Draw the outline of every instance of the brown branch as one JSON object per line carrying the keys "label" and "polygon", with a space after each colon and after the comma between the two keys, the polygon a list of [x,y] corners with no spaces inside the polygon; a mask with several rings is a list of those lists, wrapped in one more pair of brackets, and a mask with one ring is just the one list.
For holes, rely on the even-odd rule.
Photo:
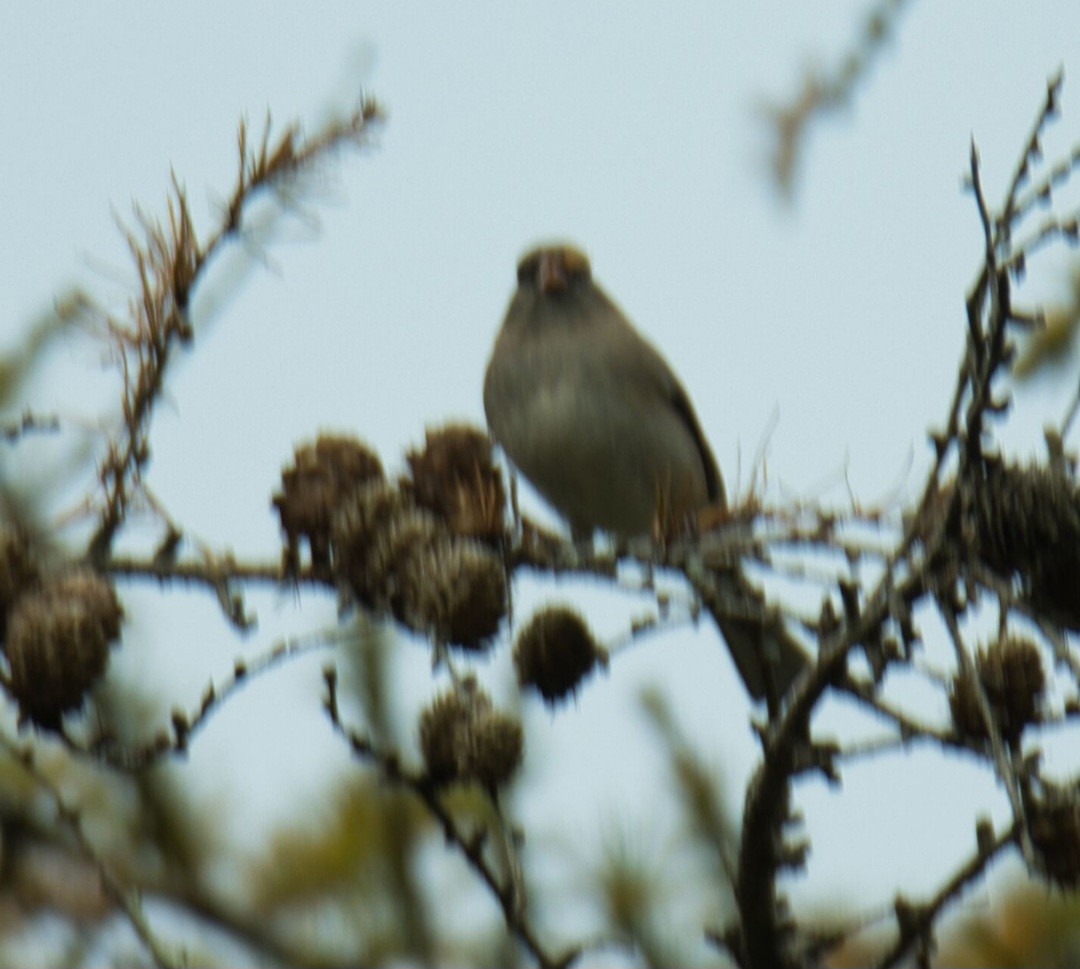
{"label": "brown branch", "polygon": [[109,331],[115,344],[124,381],[122,408],[124,427],[119,439],[112,440],[98,474],[104,494],[98,526],[88,546],[88,557],[96,563],[107,560],[115,536],[124,521],[131,496],[150,457],[149,428],[153,410],[163,390],[165,375],[177,345],[189,344],[194,337],[189,314],[190,297],[212,259],[241,231],[243,214],[253,198],[266,189],[281,186],[335,148],[347,144],[366,145],[383,114],[376,103],[365,99],[349,118],[329,124],[312,138],[304,140],[294,124],[272,144],[268,122],[258,149],[249,149],[246,123],[239,128],[239,168],[237,181],[220,227],[202,244],[198,243],[184,190],[173,174],[171,192],[167,202],[167,225],[162,225],[136,210],[139,232],[123,230],[139,277],[140,293],[129,306],[129,325],[110,320]]}
{"label": "brown branch", "polygon": [[1018,827],[1021,847],[1028,866],[1034,866],[1034,848],[1031,842],[1027,813],[1024,806],[1021,784],[1012,763],[1010,755],[1006,751],[999,727],[980,677],[962,639],[955,609],[938,593],[936,597],[939,612],[945,620],[956,655],[961,675],[966,682],[967,688],[975,698],[989,741],[992,755],[998,777],[1006,791],[1015,822]]}
{"label": "brown branch", "polygon": [[871,912],[848,921],[844,926],[824,932],[814,932],[800,953],[801,959],[815,965],[825,956],[841,947],[863,932],[894,918],[898,925],[898,938],[876,963],[877,969],[885,969],[902,964],[909,964],[913,950],[918,950],[920,959],[930,947],[934,923],[948,904],[958,899],[964,889],[980,877],[993,860],[1016,839],[1016,825],[996,837],[989,825],[977,825],[978,846],[976,853],[957,870],[927,902],[916,905],[898,895],[890,908]]}
{"label": "brown branch", "polygon": [[247,613],[243,598],[234,588],[239,583],[263,583],[326,586],[326,579],[311,569],[288,571],[281,562],[239,561],[230,554],[217,556],[206,553],[200,561],[177,561],[164,551],[174,549],[173,540],[179,541],[178,533],[171,533],[159,553],[148,559],[133,557],[112,557],[97,566],[100,571],[120,579],[151,579],[163,585],[167,582],[204,586],[214,593],[225,617],[239,632],[248,633],[256,624],[255,618]]}
{"label": "brown branch", "polygon": [[1060,97],[1064,81],[1064,72],[1060,68],[1047,82],[1046,99],[1034,122],[1023,153],[1018,162],[1006,194],[1006,201],[1000,222],[1000,229],[1007,235],[1036,203],[1050,204],[1053,189],[1064,183],[1075,166],[1080,163],[1080,148],[1074,150],[1072,156],[1053,166],[1047,176],[1020,197],[1020,189],[1030,182],[1032,167],[1042,159],[1041,137],[1048,124],[1058,116]]}
{"label": "brown branch", "polygon": [[[884,622],[891,617],[894,602],[912,603],[930,589],[933,569],[941,567],[940,555],[948,548],[947,521],[960,488],[943,489],[945,457],[956,444],[960,459],[959,480],[982,460],[982,436],[985,414],[1002,409],[992,398],[992,380],[1006,360],[1005,328],[1010,318],[1009,276],[998,267],[998,238],[982,187],[977,152],[972,144],[971,183],[984,233],[984,265],[968,302],[969,345],[958,378],[944,434],[935,439],[936,457],[915,514],[911,517],[895,554],[889,559],[884,574],[860,612],[856,597],[833,633],[822,637],[817,666],[796,685],[781,716],[773,719],[763,736],[763,760],[748,787],[739,862],[738,896],[742,936],[736,943],[739,961],[749,966],[789,966],[795,957],[787,942],[791,930],[780,919],[775,877],[785,861],[781,834],[788,817],[790,783],[800,767],[799,751],[806,746],[810,713],[831,683],[843,678],[847,655],[856,644],[879,641]],[[963,428],[958,420],[966,397],[967,405]],[[1003,779],[1011,775],[1001,768]]]}
{"label": "brown branch", "polygon": [[395,752],[381,748],[370,738],[346,726],[340,719],[336,691],[337,678],[333,667],[324,671],[327,690],[324,706],[335,732],[347,742],[356,756],[377,768],[387,782],[403,787],[414,794],[440,826],[447,842],[459,850],[499,904],[507,927],[543,969],[568,969],[582,954],[581,947],[572,947],[560,956],[551,955],[539,940],[522,910],[513,879],[503,880],[490,865],[483,852],[484,838],[461,829],[442,799],[438,787],[423,773],[415,772],[404,766]]}
{"label": "brown branch", "polygon": [[170,756],[185,756],[193,738],[225,703],[252,681],[290,660],[352,640],[355,635],[349,630],[333,630],[281,640],[263,653],[249,660],[235,659],[232,675],[219,684],[210,683],[205,689],[197,706],[188,713],[176,708],[172,712],[170,729],[161,731],[148,741],[134,744],[123,742],[110,735],[100,736],[88,743],[82,743],[65,732],[60,733],[60,739],[73,755],[94,760],[106,766],[126,772],[142,771]]}
{"label": "brown branch", "polygon": [[170,561],[156,557],[151,559],[128,556],[112,557],[99,567],[100,571],[117,578],[158,580],[159,584],[174,581],[184,584],[203,585],[215,589],[221,581],[234,582],[282,584],[287,582],[308,585],[325,585],[325,581],[309,569],[294,573],[286,571],[280,562],[246,561],[225,555],[218,557],[208,557],[199,561]]}
{"label": "brown branch", "polygon": [[32,433],[54,433],[60,430],[60,418],[55,415],[38,415],[26,410],[18,420],[0,423],[0,438],[9,443],[13,443]]}
{"label": "brown branch", "polygon": [[782,194],[789,199],[793,193],[798,165],[811,123],[850,104],[857,86],[866,76],[883,51],[908,0],[877,0],[864,23],[861,35],[837,66],[828,72],[807,70],[798,95],[787,104],[766,103],[763,112],[774,127],[776,142],[772,163],[773,176]]}
{"label": "brown branch", "polygon": [[979,847],[973,856],[957,870],[929,901],[917,906],[899,897],[895,900],[895,909],[899,930],[899,938],[877,963],[877,969],[889,969],[904,962],[915,948],[928,942],[933,925],[943,909],[960,895],[964,889],[981,876],[989,865],[1005,848],[1015,843],[1019,834],[1019,824],[1015,821],[1008,829],[998,836],[980,837]]}
{"label": "brown branch", "polygon": [[[795,685],[781,714],[763,733],[763,759],[749,784],[744,811],[736,895],[740,908],[742,960],[746,966],[793,966],[793,954],[786,944],[791,930],[781,922],[776,891],[777,871],[788,861],[782,846],[782,830],[787,820],[791,781],[805,764],[799,753],[807,746],[809,714],[832,683],[842,676],[848,653],[858,644],[873,639],[890,613],[890,590],[895,563],[891,565],[860,614],[852,620],[845,620],[835,632],[822,640],[817,664]],[[925,577],[918,573],[896,588],[905,599],[917,597]]]}
{"label": "brown branch", "polygon": [[[898,709],[881,698],[871,685],[857,682],[848,676],[842,683],[838,684],[838,688],[862,704],[870,711],[892,724],[898,733],[896,737],[903,746],[914,740],[924,740],[946,747],[953,747],[971,752],[971,747],[951,731],[940,729],[916,719],[902,710]],[[841,752],[841,756],[857,756],[860,754],[853,748],[846,748]]]}
{"label": "brown branch", "polygon": [[[935,460],[914,515],[909,520],[896,552],[889,558],[885,572],[860,612],[845,616],[831,633],[821,638],[817,663],[795,686],[780,717],[772,721],[763,735],[763,759],[749,785],[744,812],[737,887],[742,937],[735,941],[740,963],[749,966],[790,966],[794,956],[785,943],[790,931],[780,921],[775,877],[786,860],[782,845],[782,829],[788,818],[789,785],[800,767],[799,751],[806,746],[809,715],[826,691],[837,679],[843,679],[847,656],[856,645],[877,639],[896,602],[912,603],[925,592],[929,569],[946,542],[946,525],[951,501],[941,502],[945,455],[958,434],[958,415],[968,379],[962,367],[950,409],[948,437],[939,441]],[[896,582],[897,574],[906,573],[904,582]]]}
{"label": "brown branch", "polygon": [[1080,213],[1074,212],[1065,219],[1054,217],[1047,218],[1030,236],[1015,244],[1012,253],[1001,265],[1002,269],[1018,274],[1024,271],[1028,258],[1040,249],[1056,241],[1060,240],[1072,245],[1080,244]]}

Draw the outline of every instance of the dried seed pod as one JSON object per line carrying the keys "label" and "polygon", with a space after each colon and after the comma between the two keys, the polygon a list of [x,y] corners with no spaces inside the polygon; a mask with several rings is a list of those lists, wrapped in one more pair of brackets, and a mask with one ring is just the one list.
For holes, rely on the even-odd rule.
{"label": "dried seed pod", "polygon": [[373,551],[383,540],[383,535],[405,516],[415,510],[410,500],[397,488],[385,481],[375,480],[366,483],[345,501],[334,517],[331,534],[331,544],[334,576],[342,583],[352,588],[363,603],[372,604],[384,586],[386,567],[372,562]]}
{"label": "dried seed pod", "polygon": [[335,516],[343,504],[359,487],[368,482],[383,480],[384,474],[380,460],[368,447],[355,438],[323,434],[313,442],[295,448],[293,465],[282,472],[282,492],[273,497],[272,504],[277,508],[288,543],[288,560],[295,566],[298,562],[298,546],[300,538],[306,538],[310,547],[313,567],[325,569],[329,567],[329,549],[332,524]]}
{"label": "dried seed pod", "polygon": [[414,554],[404,561],[398,575],[401,598],[400,619],[413,629],[427,634],[438,643],[470,650],[481,650],[488,646],[507,610],[508,592],[503,561],[485,546],[464,539],[444,537],[440,541],[421,547],[415,547]]}
{"label": "dried seed pod", "polygon": [[520,766],[523,753],[523,732],[519,722],[512,716],[495,710],[489,696],[471,679],[466,679],[459,688],[450,690],[437,697],[421,715],[419,723],[420,748],[430,777],[437,783],[476,781],[492,789],[506,782]]}
{"label": "dried seed pod", "polygon": [[9,614],[15,602],[21,594],[36,585],[41,576],[28,539],[25,533],[15,526],[5,524],[0,526],[0,643],[5,639],[5,632]]}
{"label": "dried seed pod", "polygon": [[[432,514],[426,510],[415,508],[404,508],[399,514],[388,519],[374,533],[364,555],[364,587],[371,602],[381,608],[389,610],[399,620],[406,621],[411,594],[407,577],[414,568],[414,563],[434,544],[445,538],[445,534]],[[424,627],[415,627],[422,632]]]}
{"label": "dried seed pod", "polygon": [[459,779],[461,758],[460,750],[471,720],[470,707],[472,700],[458,692],[451,690],[439,696],[421,714],[419,722],[419,745],[429,776],[437,783],[448,783]]}
{"label": "dried seed pod", "polygon": [[385,483],[370,483],[353,496],[335,520],[332,543],[335,576],[351,588],[362,603],[392,614],[398,621],[442,644],[480,650],[488,645],[506,611],[508,596],[503,560],[482,544],[450,536],[431,511],[413,506],[409,497]]}
{"label": "dried seed pod", "polygon": [[476,718],[468,738],[470,744],[467,766],[468,775],[489,789],[494,789],[509,781],[522,762],[524,743],[523,731],[520,723],[515,717],[497,710],[490,710]]}
{"label": "dried seed pod", "polygon": [[518,682],[523,689],[530,687],[536,689],[548,704],[553,706],[576,691],[578,686],[597,664],[606,665],[607,659],[606,651],[598,645],[584,619],[574,610],[560,606],[545,608],[536,613],[518,635],[513,656]]}
{"label": "dried seed pod", "polygon": [[[1027,639],[1012,637],[986,649],[978,650],[975,659],[976,669],[995,721],[1005,744],[1016,744],[1027,725],[1038,722],[1040,704],[1045,688],[1045,678],[1040,651],[1036,644]],[[988,735],[978,699],[970,683],[958,671],[953,680],[949,701],[953,721],[958,734],[985,741]]]}
{"label": "dried seed pod", "polygon": [[979,555],[990,568],[1006,579],[1019,576],[1025,597],[1034,608],[1065,628],[1080,630],[1080,489],[1062,468],[1037,466],[1023,467],[998,463],[988,465],[974,510]]}
{"label": "dried seed pod", "polygon": [[113,589],[106,580],[90,570],[80,569],[57,577],[20,597],[11,612],[5,649],[10,671],[5,687],[19,705],[21,716],[45,728],[58,729],[62,714],[80,708],[88,690],[104,671],[107,663],[109,644],[119,638],[122,610]]}
{"label": "dried seed pod", "polygon": [[454,424],[426,432],[424,449],[407,453],[414,495],[418,504],[431,510],[444,519],[452,533],[493,542],[501,538],[504,531],[505,493],[501,474],[493,463],[491,442],[487,433],[472,426]]}
{"label": "dried seed pod", "polygon": [[1031,837],[1041,869],[1046,878],[1066,891],[1075,890],[1080,883],[1080,800],[1075,792],[1055,792],[1046,793],[1038,802],[1031,798],[1025,806],[1028,813]]}

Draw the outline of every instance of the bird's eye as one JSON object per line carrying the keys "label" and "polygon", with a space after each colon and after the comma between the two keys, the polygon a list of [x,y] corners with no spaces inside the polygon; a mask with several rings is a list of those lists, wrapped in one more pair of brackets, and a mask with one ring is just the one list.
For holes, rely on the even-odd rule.
{"label": "bird's eye", "polygon": [[519,290],[540,292],[548,296],[567,292],[571,288],[577,289],[589,284],[591,277],[588,259],[579,250],[566,246],[553,246],[532,251],[520,259],[517,269],[517,279]]}
{"label": "bird's eye", "polygon": [[591,277],[590,265],[586,256],[578,250],[569,247],[563,251],[563,263],[568,280],[575,284],[580,284],[584,282],[588,282]]}
{"label": "bird's eye", "polygon": [[523,260],[518,264],[517,271],[517,282],[520,287],[534,288],[536,284],[536,280],[538,268],[538,259],[532,257]]}

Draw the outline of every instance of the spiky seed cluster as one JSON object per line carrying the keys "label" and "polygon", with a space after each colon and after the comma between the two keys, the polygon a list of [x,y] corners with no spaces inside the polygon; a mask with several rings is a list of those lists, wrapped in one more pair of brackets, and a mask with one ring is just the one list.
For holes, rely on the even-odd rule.
{"label": "spiky seed cluster", "polygon": [[444,537],[433,544],[416,549],[403,566],[400,577],[404,618],[409,627],[425,632],[437,642],[475,650],[484,648],[495,634],[506,611],[507,593],[505,569],[502,562],[487,548],[469,540]]}
{"label": "spiky seed cluster", "polygon": [[334,559],[337,577],[345,579],[363,603],[398,614],[402,611],[400,584],[397,580],[411,555],[444,534],[433,514],[414,507],[405,496],[390,484],[376,482],[364,488],[343,508],[334,525]]}
{"label": "spiky seed cluster", "polygon": [[18,704],[22,717],[48,729],[57,729],[63,714],[81,706],[88,690],[104,671],[108,660],[109,644],[119,638],[122,610],[114,591],[107,581],[90,570],[80,569],[46,581],[40,587],[25,593],[17,601],[11,613],[4,649],[9,664],[9,675],[5,686]]}
{"label": "spiky seed cluster", "polygon": [[409,451],[407,458],[411,474],[411,483],[417,504],[430,509],[443,519],[454,534],[493,542],[498,540],[504,532],[505,493],[501,475],[493,463],[491,442],[487,434],[479,429],[465,425],[448,425],[440,429],[427,431],[423,451]]}
{"label": "spiky seed cluster", "polygon": [[1080,490],[1063,469],[1051,467],[990,464],[987,469],[975,508],[978,551],[983,561],[994,571],[1008,580],[1019,575],[1026,598],[1033,608],[1066,628],[1080,631]]}
{"label": "spiky seed cluster", "polygon": [[583,618],[575,611],[564,606],[546,607],[536,613],[518,635],[513,655],[519,686],[537,690],[549,705],[554,706],[572,693],[597,664],[606,665],[607,653],[596,642]]}
{"label": "spiky seed cluster", "polygon": [[271,503],[277,508],[288,543],[287,560],[292,568],[298,567],[299,542],[302,537],[308,540],[314,569],[327,569],[330,565],[329,550],[332,521],[344,502],[364,483],[383,479],[384,473],[378,457],[367,447],[355,438],[323,434],[313,443],[302,444],[295,449],[293,465],[282,472],[282,492],[274,496]]}
{"label": "spiky seed cluster", "polygon": [[10,611],[21,594],[36,585],[41,576],[27,537],[17,526],[5,525],[0,526],[0,642],[4,641],[6,627]]}
{"label": "spiky seed cluster", "polygon": [[384,482],[371,482],[352,497],[335,520],[332,542],[336,575],[368,606],[390,613],[400,622],[440,643],[470,649],[486,648],[506,611],[508,598],[505,571],[501,559],[484,545],[449,534],[444,523],[429,510],[415,507],[410,496]]}
{"label": "spiky seed cluster", "polygon": [[1064,890],[1072,891],[1080,884],[1080,804],[1077,799],[1077,792],[1049,792],[1037,802],[1032,799],[1025,805],[1028,815],[1031,838],[1041,868],[1045,876]]}
{"label": "spiky seed cluster", "polygon": [[[977,652],[975,659],[976,669],[995,721],[1004,742],[1011,745],[1017,742],[1026,726],[1038,722],[1040,704],[1045,688],[1045,676],[1039,647],[1029,640],[1013,637]],[[988,735],[978,699],[970,682],[958,671],[954,678],[949,698],[950,709],[957,732],[965,737],[986,740]]]}
{"label": "spiky seed cluster", "polygon": [[506,782],[519,767],[522,759],[524,742],[521,725],[514,717],[494,709],[491,698],[471,680],[465,680],[460,687],[441,694],[422,712],[419,723],[419,742],[424,761],[431,779],[439,784],[475,781],[492,790]]}

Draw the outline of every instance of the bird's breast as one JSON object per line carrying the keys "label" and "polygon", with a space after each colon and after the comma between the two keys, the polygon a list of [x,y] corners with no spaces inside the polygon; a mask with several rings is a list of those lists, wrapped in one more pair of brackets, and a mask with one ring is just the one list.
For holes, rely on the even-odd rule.
{"label": "bird's breast", "polygon": [[520,347],[514,355],[495,353],[485,383],[485,408],[493,434],[510,459],[553,506],[579,528],[598,528],[625,535],[645,534],[650,530],[662,491],[676,506],[691,509],[707,503],[705,473],[695,440],[672,405],[641,386],[612,362],[590,355],[586,348],[551,339]]}

